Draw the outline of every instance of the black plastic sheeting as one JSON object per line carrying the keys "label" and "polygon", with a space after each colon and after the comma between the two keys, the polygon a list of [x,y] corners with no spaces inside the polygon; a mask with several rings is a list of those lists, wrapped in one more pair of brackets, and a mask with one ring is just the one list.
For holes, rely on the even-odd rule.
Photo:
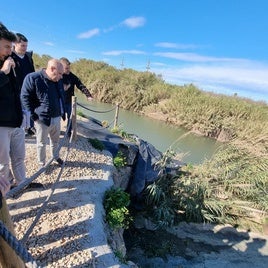
{"label": "black plastic sheeting", "polygon": [[156,149],[153,145],[141,139],[138,139],[138,151],[136,163],[134,167],[134,171],[133,180],[131,181],[130,190],[130,194],[131,196],[135,196],[141,194],[145,187],[147,185],[155,181],[158,177],[160,170],[157,166],[156,163],[161,160],[162,156],[162,153]]}
{"label": "black plastic sheeting", "polygon": [[132,143],[124,141],[121,137],[112,133],[106,128],[100,128],[101,122],[93,118],[90,118],[90,122],[86,126],[87,130],[90,131],[89,137],[93,139],[95,138],[102,142],[105,147],[112,155],[114,157],[116,156],[121,145],[122,146],[130,147],[136,146],[135,150],[137,151],[136,156],[135,162],[133,168],[133,176],[128,187],[131,197],[136,197],[140,196],[145,187],[149,184],[155,181],[158,177],[160,171],[156,164],[162,157],[162,153],[156,149],[153,145],[141,139],[134,135],[132,136],[137,140],[137,144]]}

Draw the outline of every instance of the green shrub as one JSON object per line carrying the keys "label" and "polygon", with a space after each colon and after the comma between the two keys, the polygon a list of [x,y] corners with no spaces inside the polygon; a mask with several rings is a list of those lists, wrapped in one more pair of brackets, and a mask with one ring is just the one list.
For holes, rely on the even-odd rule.
{"label": "green shrub", "polygon": [[123,129],[123,126],[121,125],[117,126],[119,125],[117,125],[112,128],[111,129],[112,134],[113,133],[121,136],[125,134],[126,133]]}
{"label": "green shrub", "polygon": [[126,158],[122,152],[120,150],[115,157],[114,156],[113,163],[116,168],[120,168],[125,166],[127,163]]}
{"label": "green shrub", "polygon": [[129,194],[125,192],[120,188],[113,188],[111,189],[106,191],[104,199],[104,206],[106,213],[106,220],[109,225],[112,229],[124,228],[128,228],[129,225],[132,219],[129,213],[128,207],[130,203],[130,198]]}

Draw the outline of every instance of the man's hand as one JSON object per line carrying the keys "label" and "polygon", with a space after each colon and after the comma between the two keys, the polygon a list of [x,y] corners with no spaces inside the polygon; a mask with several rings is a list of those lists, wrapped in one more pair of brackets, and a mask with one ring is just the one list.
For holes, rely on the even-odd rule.
{"label": "man's hand", "polygon": [[11,67],[14,71],[15,64],[14,60],[10,57],[8,57],[4,62],[2,67],[1,70],[1,71],[5,73],[6,75],[10,73]]}
{"label": "man's hand", "polygon": [[66,91],[70,88],[71,84],[63,84],[64,90],[65,91]]}
{"label": "man's hand", "polygon": [[87,97],[88,102],[89,101],[92,101],[93,99],[93,97]]}
{"label": "man's hand", "polygon": [[3,196],[7,195],[6,194],[10,189],[11,184],[10,184],[9,180],[1,178],[0,181],[0,190]]}

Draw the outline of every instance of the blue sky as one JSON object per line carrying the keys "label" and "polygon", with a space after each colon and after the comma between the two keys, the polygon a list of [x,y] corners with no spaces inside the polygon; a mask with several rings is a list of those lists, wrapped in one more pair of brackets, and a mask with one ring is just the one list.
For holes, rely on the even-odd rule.
{"label": "blue sky", "polygon": [[1,21],[12,31],[25,34],[29,40],[29,49],[41,55],[45,54],[58,58],[64,56],[72,61],[82,58],[105,62],[117,68],[130,68],[140,71],[148,70],[161,75],[166,82],[180,85],[192,83],[203,90],[230,95],[236,93],[240,96],[268,102],[268,0],[262,0],[99,0],[95,1],[85,0],[69,0],[63,1],[47,0],[42,2],[26,0],[22,1],[15,0],[1,1]]}

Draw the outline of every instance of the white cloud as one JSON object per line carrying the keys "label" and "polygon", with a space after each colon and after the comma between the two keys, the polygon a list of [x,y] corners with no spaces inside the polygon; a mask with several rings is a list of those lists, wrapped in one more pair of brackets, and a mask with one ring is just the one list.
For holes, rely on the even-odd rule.
{"label": "white cloud", "polygon": [[67,50],[65,51],[69,53],[80,54],[85,54],[85,51],[75,50]]}
{"label": "white cloud", "polygon": [[195,49],[199,47],[199,46],[192,44],[180,44],[176,43],[164,42],[160,42],[155,44],[156,47],[170,48],[179,49]]}
{"label": "white cloud", "polygon": [[97,28],[96,28],[89,30],[89,31],[78,34],[77,38],[82,39],[88,39],[99,34],[100,32],[101,31]]}
{"label": "white cloud", "polygon": [[103,30],[104,33],[110,32],[114,30],[120,26],[115,26],[117,25],[113,26],[108,27],[110,28],[104,29]]}
{"label": "white cloud", "polygon": [[111,50],[113,51],[108,51],[101,53],[104,55],[114,56],[118,56],[124,54],[132,54],[136,55],[141,54],[145,54],[145,52],[138,50]]}
{"label": "white cloud", "polygon": [[166,66],[166,64],[161,62],[152,62],[151,64],[155,66]]}
{"label": "white cloud", "polygon": [[194,53],[183,53],[165,52],[157,52],[153,55],[169,58],[170,58],[182,61],[191,62],[229,62],[244,63],[248,62],[248,60],[236,58],[223,58],[217,57],[205,56]]}
{"label": "white cloud", "polygon": [[54,46],[54,43],[50,42],[44,42],[45,45],[50,46]]}
{"label": "white cloud", "polygon": [[143,17],[131,17],[126,19],[120,24],[123,25],[129,28],[135,28],[144,26],[145,22],[146,24],[146,19]]}
{"label": "white cloud", "polygon": [[103,29],[104,34],[105,33],[113,31],[118,28],[124,26],[125,26],[129,28],[136,28],[141,27],[145,24],[146,20],[144,17],[131,17],[126,19],[120,23],[116,25],[111,26],[105,29]]}
{"label": "white cloud", "polygon": [[254,95],[259,96],[267,101],[268,89],[268,65],[264,68],[259,68],[259,65],[255,65],[252,63],[251,67],[241,67],[225,65],[227,66],[216,66],[196,65],[178,68],[159,68],[152,71],[161,74],[166,81],[177,84],[185,84],[192,83],[206,91],[212,91],[225,94],[232,94],[241,92],[245,95],[246,94],[250,95],[251,94],[254,99]]}

